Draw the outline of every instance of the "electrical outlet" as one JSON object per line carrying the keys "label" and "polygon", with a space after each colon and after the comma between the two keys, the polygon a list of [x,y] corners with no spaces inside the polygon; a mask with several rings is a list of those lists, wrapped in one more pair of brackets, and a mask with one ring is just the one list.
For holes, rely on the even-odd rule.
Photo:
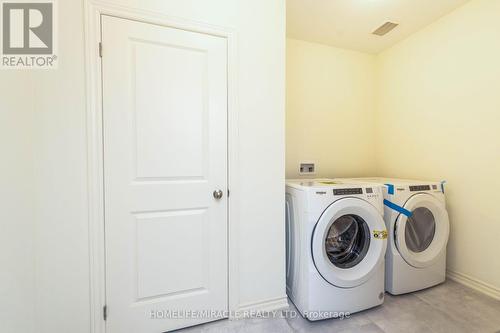
{"label": "electrical outlet", "polygon": [[314,162],[301,162],[300,165],[299,173],[302,175],[314,175],[316,172],[316,167]]}

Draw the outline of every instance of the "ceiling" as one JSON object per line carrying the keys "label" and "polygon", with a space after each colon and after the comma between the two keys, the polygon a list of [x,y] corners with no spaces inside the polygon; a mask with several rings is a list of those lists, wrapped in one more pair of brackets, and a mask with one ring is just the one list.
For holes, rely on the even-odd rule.
{"label": "ceiling", "polygon": [[[371,53],[377,53],[391,46],[458,7],[469,0],[287,0],[287,33],[288,37]],[[400,25],[384,36],[376,36],[371,33],[388,20]]]}

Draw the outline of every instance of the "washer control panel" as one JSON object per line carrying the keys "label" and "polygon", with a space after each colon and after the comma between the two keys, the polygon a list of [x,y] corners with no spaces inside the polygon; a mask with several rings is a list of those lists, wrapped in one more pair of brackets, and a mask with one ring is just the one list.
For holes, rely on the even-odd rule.
{"label": "washer control panel", "polygon": [[333,193],[335,196],[354,195],[359,195],[363,194],[363,189],[361,188],[342,188],[340,189],[333,189]]}
{"label": "washer control panel", "polygon": [[430,191],[431,189],[430,185],[415,185],[413,186],[409,186],[410,192],[421,191]]}
{"label": "washer control panel", "polygon": [[364,188],[347,188],[333,189],[333,196],[338,196],[361,195],[366,194],[368,198],[378,197],[378,191],[375,189],[371,187],[368,187]]}

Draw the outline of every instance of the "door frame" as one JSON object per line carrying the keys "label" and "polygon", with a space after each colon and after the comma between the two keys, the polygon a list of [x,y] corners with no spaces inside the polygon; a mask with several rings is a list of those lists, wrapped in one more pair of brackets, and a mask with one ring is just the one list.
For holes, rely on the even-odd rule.
{"label": "door frame", "polygon": [[[239,209],[239,190],[238,127],[237,72],[237,33],[233,28],[221,27],[166,15],[162,13],[115,5],[98,0],[84,0],[84,12],[86,92],[87,176],[89,243],[90,333],[103,333],[107,330],[102,312],[106,304],[104,216],[103,131],[102,114],[102,77],[99,44],[101,40],[101,16],[105,15],[184,30],[208,34],[225,38],[227,42],[228,125],[228,159],[227,163],[228,171],[227,178],[230,195],[228,199],[227,225],[228,255],[228,308],[231,318],[236,315],[239,303],[238,230],[238,219]],[[104,44],[102,53],[106,53]]]}

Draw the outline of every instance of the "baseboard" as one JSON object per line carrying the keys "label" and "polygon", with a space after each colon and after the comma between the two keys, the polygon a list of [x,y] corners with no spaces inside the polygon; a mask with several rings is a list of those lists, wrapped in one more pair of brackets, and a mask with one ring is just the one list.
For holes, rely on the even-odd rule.
{"label": "baseboard", "polygon": [[500,289],[497,288],[489,284],[472,277],[465,274],[461,273],[455,271],[447,270],[447,277],[452,280],[482,293],[491,297],[495,299],[500,300]]}
{"label": "baseboard", "polygon": [[288,300],[286,296],[283,297],[275,298],[254,302],[241,304],[232,319],[237,319],[260,314],[265,313],[287,309],[289,308]]}

